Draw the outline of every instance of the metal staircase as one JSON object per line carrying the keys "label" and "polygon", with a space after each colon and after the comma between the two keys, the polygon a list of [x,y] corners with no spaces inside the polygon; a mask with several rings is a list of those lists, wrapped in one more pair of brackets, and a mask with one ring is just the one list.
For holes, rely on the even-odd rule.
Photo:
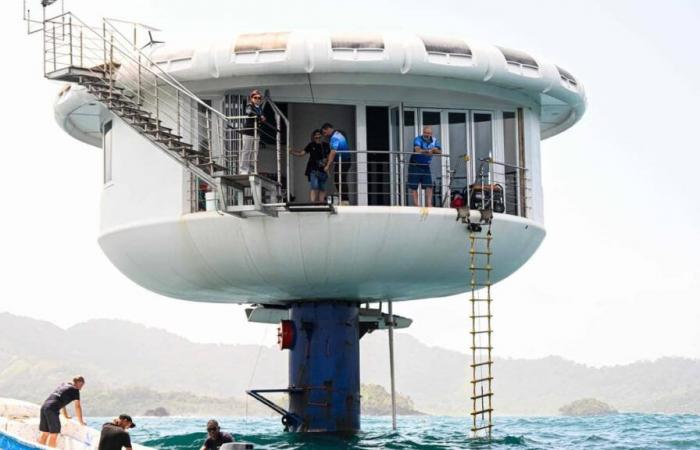
{"label": "metal staircase", "polygon": [[[47,19],[45,7],[43,20],[25,19],[44,35],[44,72],[47,79],[76,83],[82,86],[117,117],[149,140],[157,148],[180,163],[189,173],[191,204],[196,202],[204,184],[206,192],[215,192],[217,210],[245,217],[253,215],[276,215],[275,206],[282,196],[281,168],[278,163],[277,179],[273,180],[256,174],[242,176],[237,172],[243,126],[247,122],[243,116],[226,116],[195,95],[152,60],[144,50],[152,44],[152,28],[140,24],[104,19],[100,28],[90,27],[69,11]],[[277,119],[283,120],[289,130],[288,121],[267,95],[265,101],[271,105]],[[277,154],[282,154],[280,133],[277,129]],[[259,138],[256,122],[254,127],[255,139]]]}

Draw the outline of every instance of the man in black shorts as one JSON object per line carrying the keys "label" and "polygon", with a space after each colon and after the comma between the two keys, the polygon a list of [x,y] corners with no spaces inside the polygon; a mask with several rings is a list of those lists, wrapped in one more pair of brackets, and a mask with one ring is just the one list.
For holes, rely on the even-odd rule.
{"label": "man in black shorts", "polygon": [[122,414],[111,422],[106,423],[103,425],[98,446],[98,450],[122,450],[123,447],[127,450],[131,450],[132,446],[129,433],[125,430],[136,427],[132,419],[128,414]]}
{"label": "man in black shorts", "polygon": [[229,433],[221,432],[217,421],[212,419],[208,421],[207,425],[207,429],[208,437],[205,441],[201,449],[202,450],[217,450],[225,443],[229,443],[234,441],[233,437]]}
{"label": "man in black shorts", "polygon": [[69,403],[75,401],[75,413],[81,425],[86,425],[83,419],[80,401],[80,391],[86,382],[82,376],[78,376],[73,379],[72,383],[65,383],[56,388],[45,401],[42,406],[40,412],[40,422],[39,429],[41,433],[38,440],[39,444],[51,447],[56,447],[57,437],[61,430],[61,425],[59,415],[61,411],[66,419],[71,419],[67,412],[66,407]]}

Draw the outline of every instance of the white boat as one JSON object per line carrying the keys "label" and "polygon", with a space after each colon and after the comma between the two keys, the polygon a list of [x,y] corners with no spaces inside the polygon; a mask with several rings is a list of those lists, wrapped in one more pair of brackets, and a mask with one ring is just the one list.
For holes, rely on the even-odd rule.
{"label": "white boat", "polygon": [[[29,402],[5,398],[0,398],[0,450],[50,449],[37,443],[40,434],[39,429],[39,418],[40,406]],[[74,420],[68,420],[61,416],[61,432],[58,438],[56,448],[64,450],[90,450],[97,449],[101,431],[80,424]],[[150,448],[133,443],[132,448],[136,450],[147,450]]]}

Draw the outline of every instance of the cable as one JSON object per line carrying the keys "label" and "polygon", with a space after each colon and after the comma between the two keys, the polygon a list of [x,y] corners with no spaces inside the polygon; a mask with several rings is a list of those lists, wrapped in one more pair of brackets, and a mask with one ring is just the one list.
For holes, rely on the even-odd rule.
{"label": "cable", "polygon": [[312,103],[316,104],[315,103],[315,99],[311,81],[310,77],[310,73],[307,73],[307,77],[308,83],[310,90],[312,101]]}

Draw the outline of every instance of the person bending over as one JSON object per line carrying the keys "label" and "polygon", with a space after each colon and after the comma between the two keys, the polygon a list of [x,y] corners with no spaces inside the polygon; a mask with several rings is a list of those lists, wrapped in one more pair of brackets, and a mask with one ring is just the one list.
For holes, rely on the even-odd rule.
{"label": "person bending over", "polygon": [[103,424],[98,446],[98,450],[122,450],[123,447],[127,450],[131,450],[132,446],[130,436],[126,430],[135,427],[132,417],[126,414],[122,414],[111,422]]}
{"label": "person bending over", "polygon": [[71,419],[66,409],[67,405],[75,400],[75,413],[81,425],[86,425],[83,419],[80,401],[80,391],[86,382],[82,376],[77,376],[69,383],[62,384],[55,389],[44,402],[40,410],[40,420],[39,429],[41,433],[38,440],[39,444],[51,447],[56,447],[56,442],[61,430],[61,426],[59,414],[61,411],[66,419]]}

